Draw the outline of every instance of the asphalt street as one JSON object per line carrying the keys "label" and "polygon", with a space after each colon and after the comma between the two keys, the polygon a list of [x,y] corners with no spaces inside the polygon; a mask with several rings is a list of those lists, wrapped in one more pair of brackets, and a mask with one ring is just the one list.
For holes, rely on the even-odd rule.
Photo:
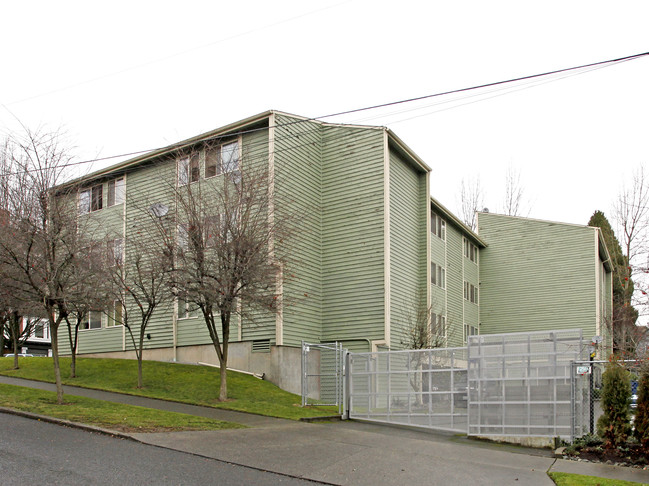
{"label": "asphalt street", "polygon": [[[109,401],[187,413],[246,424],[249,428],[212,431],[157,433],[132,433],[125,436],[141,443],[103,436],[56,425],[48,425],[47,432],[3,430],[0,436],[0,484],[23,484],[37,477],[46,478],[45,484],[131,484],[144,481],[150,484],[300,484],[288,482],[291,477],[331,484],[358,486],[425,484],[485,486],[496,484],[515,484],[553,486],[547,471],[568,472],[649,484],[649,470],[573,461],[555,457],[550,451],[480,441],[452,434],[353,421],[312,424],[224,410],[73,387],[65,387],[66,393]],[[53,390],[54,385],[0,376],[0,382]],[[10,457],[17,470],[16,483],[4,481],[5,463]],[[70,442],[76,450],[68,452],[68,441],[61,438],[70,433],[74,439]],[[170,456],[157,455],[150,450],[168,450]],[[46,421],[47,417],[31,416],[35,424],[46,426],[34,418]],[[16,437],[19,443],[9,446],[8,437]],[[261,478],[245,476],[251,471],[262,474]],[[24,461],[24,456],[37,458],[34,462]],[[10,414],[2,413],[3,424]],[[278,476],[265,476],[263,470]],[[233,468],[233,463],[244,468]],[[117,432],[105,430],[108,435]]]}
{"label": "asphalt street", "polygon": [[0,435],[0,484],[5,486],[45,484],[50,485],[140,485],[146,484],[165,485],[284,485],[291,486],[318,484],[311,481],[303,480],[232,464],[213,459],[144,444],[138,442],[80,430],[8,414],[1,414],[2,428]]}

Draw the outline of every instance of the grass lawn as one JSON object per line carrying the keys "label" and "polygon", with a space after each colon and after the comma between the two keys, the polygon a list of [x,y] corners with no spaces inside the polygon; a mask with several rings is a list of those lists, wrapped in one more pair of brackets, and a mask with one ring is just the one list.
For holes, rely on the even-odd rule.
{"label": "grass lawn", "polygon": [[[225,402],[218,402],[220,369],[209,367],[150,361],[143,361],[143,373],[144,387],[137,390],[137,360],[77,358],[77,378],[69,378],[70,358],[60,359],[62,380],[64,384],[155,398],[297,420],[303,417],[313,417],[331,415],[337,412],[333,407],[301,407],[301,397],[287,392],[268,382],[249,375],[228,371],[228,392],[229,400]],[[15,377],[54,383],[54,372],[51,358],[37,357],[19,358],[19,370],[12,370],[13,358],[0,358],[0,374]]]}
{"label": "grass lawn", "polygon": [[169,412],[134,406],[120,404],[76,396],[66,396],[64,406],[57,405],[55,392],[45,391],[10,385],[0,384],[0,406],[76,422],[127,432],[179,431],[184,430],[211,430],[244,427],[238,424],[173,412]]}
{"label": "grass lawn", "polygon": [[592,476],[588,476],[575,474],[556,472],[552,472],[548,474],[557,486],[642,486],[642,483],[633,482],[603,478]]}

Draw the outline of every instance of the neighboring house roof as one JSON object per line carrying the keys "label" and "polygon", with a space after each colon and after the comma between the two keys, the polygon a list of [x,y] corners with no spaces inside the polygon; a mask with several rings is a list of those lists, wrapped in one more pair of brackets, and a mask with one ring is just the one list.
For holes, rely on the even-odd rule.
{"label": "neighboring house roof", "polygon": [[261,113],[195,136],[146,153],[75,179],[61,185],[60,188],[85,184],[83,183],[113,174],[123,172],[161,156],[177,151],[214,138],[230,135],[234,132],[240,132],[260,124],[269,119],[274,114],[287,116],[297,119],[294,123],[311,122],[327,126],[336,126],[354,128],[373,129],[386,131],[390,145],[408,156],[415,165],[425,172],[430,172],[431,168],[410,148],[388,128],[381,126],[344,124],[324,122],[316,119],[290,114],[275,110],[268,110]]}

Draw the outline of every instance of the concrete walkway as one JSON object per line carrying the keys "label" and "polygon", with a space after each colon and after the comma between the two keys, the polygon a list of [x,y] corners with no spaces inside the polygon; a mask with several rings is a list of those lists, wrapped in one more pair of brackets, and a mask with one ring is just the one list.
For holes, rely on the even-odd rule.
{"label": "concrete walkway", "polygon": [[[649,470],[554,459],[549,451],[489,443],[447,434],[350,421],[314,424],[264,417],[243,413],[181,404],[159,400],[65,386],[65,393],[104,400],[186,413],[245,424],[252,428],[214,431],[161,433],[135,433],[128,436],[141,442],[255,468],[332,484],[353,485],[453,484],[458,485],[489,485],[498,484],[553,485],[546,471],[569,472],[639,482],[649,484]],[[0,376],[0,382],[43,389],[54,390],[54,385]]]}

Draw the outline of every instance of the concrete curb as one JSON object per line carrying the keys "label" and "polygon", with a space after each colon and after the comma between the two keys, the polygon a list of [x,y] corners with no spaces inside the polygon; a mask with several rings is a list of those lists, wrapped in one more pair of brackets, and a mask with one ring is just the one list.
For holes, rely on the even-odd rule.
{"label": "concrete curb", "polygon": [[0,407],[0,413],[5,413],[45,422],[79,429],[95,433],[131,440],[137,442],[141,442],[141,441],[125,433],[113,430],[76,422],[69,421],[64,419],[59,419],[54,417],[42,415],[4,407]]}
{"label": "concrete curb", "polygon": [[315,423],[319,422],[323,422],[342,421],[342,417],[339,415],[332,415],[330,416],[305,417],[300,418],[299,421],[302,422]]}

